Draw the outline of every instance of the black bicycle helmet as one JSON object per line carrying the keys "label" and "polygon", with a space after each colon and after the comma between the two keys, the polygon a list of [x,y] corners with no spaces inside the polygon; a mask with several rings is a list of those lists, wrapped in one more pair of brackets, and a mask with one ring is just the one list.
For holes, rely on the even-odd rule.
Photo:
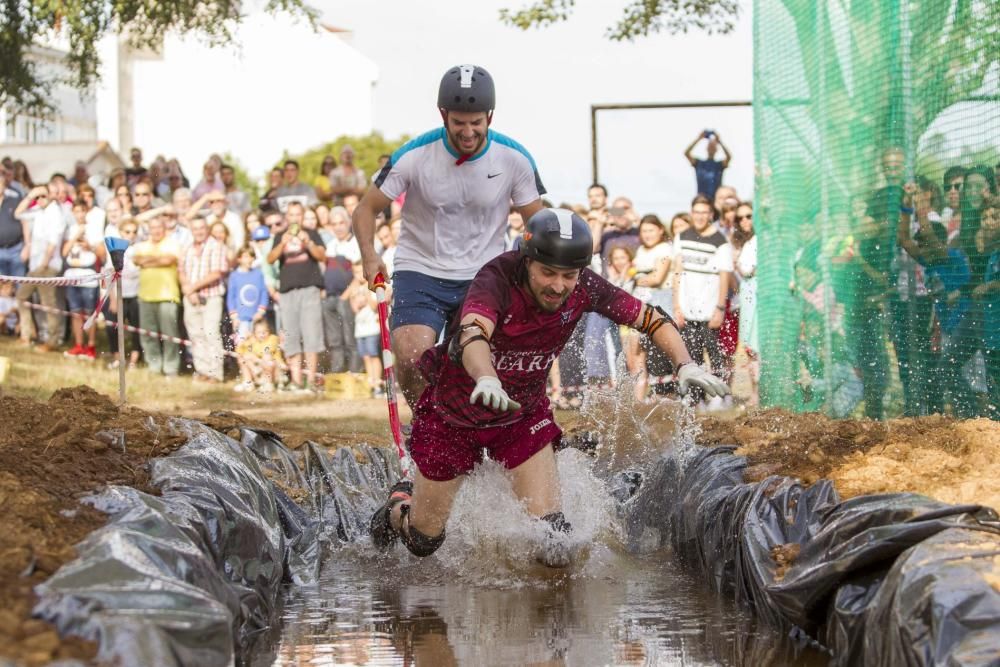
{"label": "black bicycle helmet", "polygon": [[438,100],[438,107],[444,110],[466,112],[492,112],[495,106],[495,89],[492,77],[485,69],[476,65],[467,64],[453,67],[448,70],[442,78],[439,89]]}
{"label": "black bicycle helmet", "polygon": [[593,252],[593,241],[589,226],[583,219],[570,210],[545,208],[537,212],[528,220],[520,247],[523,255],[549,266],[566,269],[583,269],[590,265]]}

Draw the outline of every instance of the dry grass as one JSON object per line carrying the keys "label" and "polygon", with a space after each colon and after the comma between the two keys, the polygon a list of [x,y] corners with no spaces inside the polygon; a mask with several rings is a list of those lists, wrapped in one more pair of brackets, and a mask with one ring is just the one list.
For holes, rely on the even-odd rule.
{"label": "dry grass", "polygon": [[[188,375],[169,380],[162,376],[140,368],[127,371],[127,402],[145,409],[194,418],[204,418],[212,411],[233,411],[253,420],[261,420],[275,425],[336,435],[389,439],[386,403],[381,399],[348,400],[281,394],[238,394],[233,391],[233,383],[218,385],[196,383]],[[84,384],[116,400],[118,396],[118,371],[107,369],[105,361],[91,362],[68,359],[57,353],[40,353],[18,346],[12,338],[0,338],[0,356],[10,358],[10,370],[0,390],[10,395],[46,401],[56,389]],[[401,405],[404,421],[409,421],[409,411]]]}

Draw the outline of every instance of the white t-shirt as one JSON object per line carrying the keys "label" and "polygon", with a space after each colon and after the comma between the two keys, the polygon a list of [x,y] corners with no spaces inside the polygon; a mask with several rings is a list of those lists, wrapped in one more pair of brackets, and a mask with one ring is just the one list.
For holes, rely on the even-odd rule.
{"label": "white t-shirt", "polygon": [[355,327],[354,334],[356,339],[364,337],[376,336],[380,335],[380,328],[377,314],[374,309],[367,305],[355,314]]}
{"label": "white t-shirt", "polygon": [[386,249],[382,252],[381,257],[389,276],[390,281],[393,274],[396,251],[396,246]]}
{"label": "white t-shirt", "polygon": [[[665,241],[648,248],[642,245],[637,248],[633,262],[633,266],[638,274],[644,273],[655,272],[664,260],[672,260],[674,252],[672,244]],[[651,287],[637,287],[633,295],[645,302],[650,298],[652,289],[664,289],[669,287],[670,274],[668,271],[661,284]]]}
{"label": "white t-shirt", "polygon": [[29,270],[33,271],[44,268],[43,263],[47,249],[50,244],[55,246],[48,264],[48,268],[58,271],[62,268],[63,261],[61,251],[62,242],[66,227],[62,208],[58,202],[52,201],[45,208],[33,213],[31,224],[31,240],[29,262]]}
{"label": "white t-shirt", "polygon": [[675,295],[685,319],[693,321],[706,322],[712,318],[719,300],[720,272],[733,272],[733,263],[732,246],[713,224],[710,235],[702,236],[692,228],[685,231],[676,237],[674,242],[676,267],[679,272],[679,294]]}
{"label": "white t-shirt", "polygon": [[497,132],[488,131],[486,146],[479,153],[457,165],[459,156],[448,143],[445,129],[441,127],[415,138],[397,150],[375,179],[375,184],[387,198],[395,199],[405,192],[406,198],[403,208],[405,223],[402,227],[393,266],[398,271],[415,271],[435,277],[456,280],[471,280],[488,261],[504,252],[508,213],[511,205],[519,207],[538,200],[545,192],[530,154],[520,144]]}
{"label": "white t-shirt", "polygon": [[334,236],[325,246],[326,253],[328,257],[342,256],[353,264],[361,260],[361,254],[359,245],[355,236],[353,234],[347,239],[343,240],[339,240]]}
{"label": "white t-shirt", "polygon": [[[86,250],[71,246],[70,251],[66,256],[66,268],[64,272],[64,277],[78,277],[96,274],[97,254],[92,250]],[[95,248],[104,242],[104,225],[103,216],[86,218],[82,233],[78,231],[79,225],[75,222],[65,230],[63,242],[82,237],[90,248]],[[92,283],[81,283],[80,286],[93,287],[98,285],[97,280]]]}

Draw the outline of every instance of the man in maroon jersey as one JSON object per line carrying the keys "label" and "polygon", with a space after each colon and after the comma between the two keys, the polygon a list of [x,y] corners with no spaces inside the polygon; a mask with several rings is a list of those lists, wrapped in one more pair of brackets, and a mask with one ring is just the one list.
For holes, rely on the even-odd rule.
{"label": "man in maroon jersey", "polygon": [[579,319],[587,312],[597,312],[616,323],[629,325],[648,335],[673,361],[682,393],[697,385],[709,395],[725,395],[728,386],[692,361],[670,317],[662,310],[645,305],[587,268],[594,248],[588,224],[569,210],[544,208],[529,219],[519,250],[505,253],[486,264],[474,278],[464,302],[460,322],[445,342],[425,352],[418,365],[429,383],[415,407],[410,452],[418,469],[415,482],[401,481],[392,488],[388,501],[372,516],[371,527],[374,545],[385,551],[398,537],[417,556],[428,556],[443,544],[450,508],[463,480],[488,450],[489,456],[511,471],[513,491],[525,504],[528,513],[547,523],[546,540],[537,554],[540,561],[551,567],[563,567],[570,561],[566,537],[571,529],[560,508],[560,489],[553,445],[561,436],[544,389],[550,367],[570,337]]}

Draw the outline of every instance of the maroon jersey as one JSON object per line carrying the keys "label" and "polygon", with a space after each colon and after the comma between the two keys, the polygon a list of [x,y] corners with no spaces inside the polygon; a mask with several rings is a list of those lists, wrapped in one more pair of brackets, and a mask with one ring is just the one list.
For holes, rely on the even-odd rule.
{"label": "maroon jersey", "polygon": [[525,261],[516,250],[499,255],[481,269],[469,287],[459,321],[470,313],[489,320],[496,326],[490,341],[493,365],[505,391],[523,407],[515,412],[499,413],[468,401],[475,383],[462,366],[451,361],[446,354],[450,339],[426,352],[420,362],[420,368],[430,383],[426,391],[432,392],[432,403],[445,422],[464,427],[491,427],[516,422],[525,414],[533,414],[540,401],[547,401],[545,390],[549,369],[571,336],[577,323],[586,312],[596,312],[619,324],[631,324],[638,318],[642,306],[641,302],[588,269],[582,270],[578,283],[563,305],[555,312],[547,312],[539,307],[523,280],[526,270]]}

